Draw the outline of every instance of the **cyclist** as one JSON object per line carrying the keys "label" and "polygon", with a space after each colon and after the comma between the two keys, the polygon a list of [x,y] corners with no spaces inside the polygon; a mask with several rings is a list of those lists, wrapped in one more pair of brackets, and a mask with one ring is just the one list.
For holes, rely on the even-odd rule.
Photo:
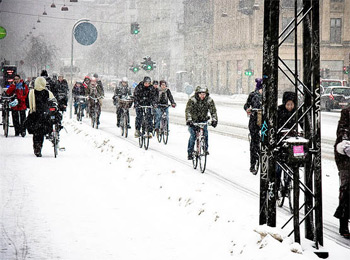
{"label": "cyclist", "polygon": [[262,109],[262,89],[263,87],[261,78],[256,78],[256,87],[254,91],[250,93],[244,106],[244,110],[246,111],[248,116],[250,117],[249,122],[249,130],[251,139],[250,144],[250,172],[255,175],[258,172],[259,162],[260,149],[259,145],[260,141],[260,134],[259,134],[261,126],[261,121],[258,125],[258,115],[259,115],[257,111],[253,111],[252,109]]}
{"label": "cyclist", "polygon": [[[154,88],[155,92],[155,98],[158,103],[159,97],[159,82],[157,80],[153,80],[152,84]],[[156,125],[156,108],[155,108],[153,109],[152,110],[153,118],[152,120],[153,126],[155,129]]]}
{"label": "cyclist", "polygon": [[[215,104],[213,100],[209,95],[208,87],[197,86],[194,95],[189,99],[187,103],[185,112],[186,124],[188,125],[188,129],[190,133],[190,138],[189,138],[187,151],[188,155],[188,160],[193,160],[193,152],[195,143],[196,135],[196,129],[193,123],[197,123],[204,122],[208,120],[208,112],[210,112],[212,119],[211,125],[215,128],[217,126],[218,120],[216,108]],[[206,145],[206,151],[209,155],[208,148],[208,134],[207,125],[204,128],[204,133]]]}
{"label": "cyclist", "polygon": [[[118,106],[118,98],[122,98],[128,96],[132,96],[131,89],[128,84],[128,80],[127,77],[123,77],[121,81],[118,86],[117,85],[114,91],[113,102],[116,106],[117,107],[116,111],[117,117],[117,127],[121,126],[120,125],[120,119],[123,111],[121,107]],[[128,122],[130,121],[129,114],[128,115]],[[129,124],[128,123],[128,128],[131,128]]]}
{"label": "cyclist", "polygon": [[61,112],[66,111],[67,104],[68,100],[68,92],[69,90],[67,80],[63,78],[65,77],[63,75],[59,75],[55,85],[55,87],[52,91],[58,102],[58,107]]}
{"label": "cyclist", "polygon": [[[72,90],[72,95],[74,102],[74,114],[77,114],[77,111],[79,99],[78,96],[85,96],[86,94],[86,89],[84,87],[82,82],[78,81],[77,81],[73,87]],[[85,101],[82,105],[82,110],[84,110],[86,106]]]}
{"label": "cyclist", "polygon": [[92,116],[92,112],[94,112],[94,110],[93,110],[95,105],[94,100],[91,98],[97,98],[99,103],[98,113],[97,120],[97,125],[101,124],[100,123],[99,118],[100,118],[102,103],[102,98],[104,98],[104,91],[102,85],[98,84],[97,80],[94,76],[93,78],[92,76],[90,84],[88,86],[87,91],[88,99],[88,103],[90,115],[90,117]]}
{"label": "cyclist", "polygon": [[[277,111],[277,126],[279,130],[288,120],[296,110],[295,105],[296,100],[296,96],[295,92],[294,92],[287,91],[283,93],[282,102],[282,104],[278,106]],[[281,175],[282,171],[281,167],[278,165],[276,165],[276,187],[279,187],[281,179]],[[293,117],[283,128],[288,130],[292,128],[295,123],[295,119]],[[289,134],[288,136],[296,136],[295,131],[292,130]],[[283,133],[279,135],[279,138],[282,137]],[[284,186],[287,187],[287,185]]]}
{"label": "cyclist", "polygon": [[29,92],[28,86],[27,86],[18,74],[14,76],[14,81],[6,91],[6,95],[11,96],[15,94],[18,101],[18,105],[14,106],[11,111],[12,115],[12,119],[15,131],[15,136],[19,136],[20,135],[20,133],[23,138],[26,134],[26,130],[23,124],[26,118],[26,110],[27,108],[26,103],[26,99]]}
{"label": "cyclist", "polygon": [[[134,91],[134,106],[136,110],[135,131],[135,138],[136,138],[140,137],[141,133],[140,132],[141,127],[143,118],[143,110],[138,106],[151,106],[156,107],[156,97],[157,95],[155,89],[151,84],[151,78],[147,76],[145,76],[143,80],[136,87]],[[150,136],[148,137],[152,138],[152,134],[151,133],[153,129],[152,117],[151,109],[147,109],[147,111],[146,115],[147,115],[146,121]]]}
{"label": "cyclist", "polygon": [[[165,80],[161,80],[160,83],[160,87],[158,96],[158,106],[155,110],[156,114],[155,127],[156,128],[155,130],[158,136],[158,134],[160,126],[160,121],[163,109],[159,105],[168,105],[169,100],[170,102],[172,107],[174,107],[177,105],[176,104],[173,97],[171,92],[167,85],[167,83]],[[169,118],[168,107],[166,109],[167,120],[169,123]]]}

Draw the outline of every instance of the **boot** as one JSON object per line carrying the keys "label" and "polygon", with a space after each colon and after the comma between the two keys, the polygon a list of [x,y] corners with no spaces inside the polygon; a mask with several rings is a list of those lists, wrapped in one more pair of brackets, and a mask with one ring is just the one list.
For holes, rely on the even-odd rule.
{"label": "boot", "polygon": [[348,219],[346,218],[341,218],[339,219],[340,223],[339,231],[340,235],[347,239],[350,239],[349,229],[348,228]]}
{"label": "boot", "polygon": [[37,143],[35,143],[34,146],[34,154],[38,157],[42,157],[41,151],[42,147],[42,145]]}

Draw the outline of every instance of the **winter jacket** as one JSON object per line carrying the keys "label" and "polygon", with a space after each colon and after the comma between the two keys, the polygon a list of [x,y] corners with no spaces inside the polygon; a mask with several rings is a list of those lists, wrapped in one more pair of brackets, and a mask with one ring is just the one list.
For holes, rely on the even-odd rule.
{"label": "winter jacket", "polygon": [[[257,109],[261,109],[262,107],[262,95],[258,92],[260,91],[256,90],[250,93],[244,106],[244,110],[247,110],[248,108]],[[249,129],[260,129],[260,126],[257,125],[257,120],[258,116],[257,111],[252,111],[249,121]]]}
{"label": "winter jacket", "polygon": [[113,99],[115,99],[115,97],[119,97],[120,98],[124,96],[131,96],[132,94],[131,89],[128,85],[127,83],[125,86],[120,82],[118,86],[115,88],[114,93]]}
{"label": "winter jacket", "polygon": [[51,91],[54,95],[58,101],[61,100],[68,100],[68,94],[69,90],[67,81],[64,78],[62,81],[58,81],[56,82],[54,87]]}
{"label": "winter jacket", "polygon": [[[277,111],[277,126],[279,130],[284,124],[296,110],[296,106],[292,111],[288,111],[285,106],[288,101],[293,101],[295,105],[296,100],[296,96],[294,92],[286,92],[283,94],[282,103],[282,104],[278,106]],[[286,129],[291,129],[293,126],[295,122],[295,119],[293,118],[283,127]]]}
{"label": "winter jacket", "polygon": [[196,90],[195,94],[189,99],[186,106],[185,113],[186,122],[191,121],[196,123],[208,121],[208,112],[210,112],[212,119],[212,121],[218,121],[217,113],[215,104],[213,100],[209,95],[209,92],[207,88],[206,91],[206,96],[202,101],[199,97],[199,92]]}
{"label": "winter jacket", "polygon": [[75,101],[76,101],[76,96],[85,96],[86,94],[86,90],[84,86],[82,85],[79,87],[76,85],[75,84],[72,90],[72,94]]}
{"label": "winter jacket", "polygon": [[140,106],[155,106],[157,103],[156,97],[157,97],[155,89],[152,85],[145,87],[142,80],[136,87],[134,91],[134,105],[135,107]]}
{"label": "winter jacket", "polygon": [[[30,128],[34,134],[40,134],[44,135],[50,132],[52,128],[51,123],[48,117],[49,106],[50,102],[56,103],[56,100],[52,92],[46,88],[46,80],[42,77],[38,77],[35,81],[35,85],[33,89],[29,92],[29,107],[30,111],[28,117],[31,121],[30,122]],[[28,124],[27,127],[28,129]]]}
{"label": "winter jacket", "polygon": [[102,86],[98,84],[95,86],[94,87],[91,83],[88,85],[87,92],[86,90],[87,95],[92,97],[97,98],[104,97],[104,90]]}
{"label": "winter jacket", "polygon": [[160,88],[159,91],[158,100],[158,104],[167,105],[170,100],[171,105],[172,104],[175,104],[175,102],[171,92],[170,89],[166,88],[164,89]]}
{"label": "winter jacket", "polygon": [[343,141],[344,140],[350,140],[350,105],[346,108],[342,109],[340,119],[338,123],[337,132],[336,131],[337,136],[334,148],[335,158],[336,163],[339,171],[344,170],[350,171],[350,159],[347,155],[343,155],[337,152],[336,148],[337,144]]}
{"label": "winter jacket", "polygon": [[15,84],[14,83],[10,85],[10,87],[6,90],[6,94],[9,96],[11,96],[14,94],[16,94],[17,99],[19,103],[18,104],[17,106],[11,108],[14,110],[19,111],[24,110],[27,108],[26,103],[26,99],[29,92],[28,86],[26,85],[22,79],[21,79],[19,83]]}

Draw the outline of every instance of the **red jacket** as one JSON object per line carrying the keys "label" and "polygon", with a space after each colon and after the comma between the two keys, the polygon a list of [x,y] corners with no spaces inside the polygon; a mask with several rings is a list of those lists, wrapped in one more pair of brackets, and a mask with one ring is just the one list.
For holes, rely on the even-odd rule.
{"label": "red jacket", "polygon": [[7,95],[11,96],[14,94],[16,94],[18,101],[19,102],[17,106],[12,108],[14,110],[21,111],[19,110],[24,110],[28,107],[26,107],[26,103],[25,101],[29,92],[28,86],[26,85],[22,79],[21,79],[19,83],[15,84],[14,83],[10,85],[6,92]]}

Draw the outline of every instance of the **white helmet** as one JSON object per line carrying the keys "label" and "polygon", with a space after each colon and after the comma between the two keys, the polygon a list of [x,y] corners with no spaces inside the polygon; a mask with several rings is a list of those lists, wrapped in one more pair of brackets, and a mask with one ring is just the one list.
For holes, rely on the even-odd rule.
{"label": "white helmet", "polygon": [[127,77],[123,77],[122,80],[122,82],[128,82],[128,78]]}

